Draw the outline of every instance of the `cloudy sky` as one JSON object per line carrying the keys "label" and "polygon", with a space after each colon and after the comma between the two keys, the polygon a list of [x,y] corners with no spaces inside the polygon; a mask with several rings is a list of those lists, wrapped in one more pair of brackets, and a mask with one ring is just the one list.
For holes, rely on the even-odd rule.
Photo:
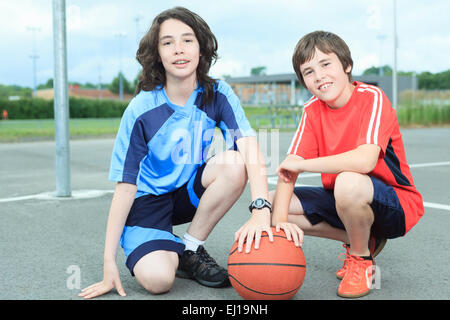
{"label": "cloudy sky", "polygon": [[[291,61],[293,50],[298,40],[305,34],[319,29],[334,32],[343,38],[351,49],[354,62],[354,75],[358,75],[366,68],[383,64],[393,64],[393,0],[323,0],[319,1],[313,0],[163,0],[66,0],[67,17],[68,81],[89,82],[110,82],[118,72],[121,65],[127,79],[135,79],[140,67],[135,59],[138,41],[148,29],[155,15],[168,8],[176,6],[184,6],[202,16],[218,39],[220,58],[212,68],[210,73],[217,78],[223,75],[240,76],[249,75],[251,67],[266,66],[266,74],[289,73],[293,72]],[[43,83],[53,76],[52,0],[0,0],[0,84],[15,84],[32,87],[32,54],[37,54],[37,83]],[[450,2],[446,0],[397,0],[398,70],[423,72],[422,71],[438,72],[450,69]],[[33,45],[35,36],[35,50]]]}

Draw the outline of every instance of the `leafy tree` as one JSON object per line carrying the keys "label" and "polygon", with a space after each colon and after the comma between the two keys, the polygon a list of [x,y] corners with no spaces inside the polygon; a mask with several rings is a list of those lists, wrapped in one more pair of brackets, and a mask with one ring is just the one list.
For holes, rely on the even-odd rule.
{"label": "leafy tree", "polygon": [[[116,94],[119,94],[120,88],[120,83],[119,76],[121,73],[120,73],[112,80],[111,84],[108,85],[108,89],[112,92]],[[122,78],[123,89],[123,93],[132,94],[134,93],[134,91],[129,82],[122,73]]]}
{"label": "leafy tree", "polygon": [[37,86],[37,90],[45,89],[49,89],[53,88],[53,78],[49,78],[45,84],[40,84]]}
{"label": "leafy tree", "polygon": [[259,67],[255,67],[251,68],[251,70],[250,74],[253,76],[265,75],[266,67],[264,66],[257,66]]}
{"label": "leafy tree", "polygon": [[449,70],[442,72],[434,74],[429,72],[423,72],[418,75],[418,85],[420,89],[439,90],[450,89],[450,68]]}
{"label": "leafy tree", "polygon": [[[450,69],[445,71],[433,74],[433,73],[426,71],[416,74],[418,81],[418,88],[428,90],[446,90],[450,89]],[[374,66],[363,71],[363,75],[379,75],[379,67]],[[391,76],[393,71],[391,67],[387,65],[382,66],[383,70],[383,74],[386,76]],[[396,73],[400,76],[413,76],[414,72],[412,71],[399,71]]]}
{"label": "leafy tree", "polygon": [[140,70],[137,74],[133,82],[131,90],[133,90],[133,94],[136,89],[139,81],[139,78],[142,72],[142,70]]}
{"label": "leafy tree", "polygon": [[85,89],[96,89],[98,88],[98,84],[94,84],[89,82],[86,83],[81,85],[82,88]]}
{"label": "leafy tree", "polygon": [[[367,69],[363,71],[363,75],[379,75],[379,71],[380,67],[378,67],[372,66],[372,67]],[[392,75],[393,70],[392,69],[390,66],[386,65],[385,65],[381,67],[383,72],[383,75],[387,76],[388,75]]]}
{"label": "leafy tree", "polygon": [[8,98],[11,96],[18,96],[24,98],[30,98],[32,95],[32,89],[27,87],[21,87],[17,85],[1,85],[0,83],[0,98]]}

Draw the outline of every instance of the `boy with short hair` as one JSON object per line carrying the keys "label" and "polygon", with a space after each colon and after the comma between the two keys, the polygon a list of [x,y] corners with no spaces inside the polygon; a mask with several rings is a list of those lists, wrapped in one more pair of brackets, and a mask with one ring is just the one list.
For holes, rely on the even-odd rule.
{"label": "boy with short hair", "polygon": [[[274,197],[274,210],[271,224],[283,229],[298,246],[303,242],[303,234],[317,236],[342,241],[347,250],[344,265],[335,275],[342,279],[337,292],[339,296],[352,298],[367,295],[370,291],[374,262],[373,257],[379,253],[387,239],[403,236],[415,225],[424,213],[422,197],[415,187],[405,156],[403,143],[395,111],[386,96],[378,87],[350,80],[353,63],[349,48],[341,38],[330,32],[317,31],[304,36],[297,44],[293,57],[293,67],[301,83],[314,95],[305,105],[301,121],[289,148],[287,157],[280,165],[277,171],[279,179]],[[323,187],[294,187],[300,172],[321,172]]]}

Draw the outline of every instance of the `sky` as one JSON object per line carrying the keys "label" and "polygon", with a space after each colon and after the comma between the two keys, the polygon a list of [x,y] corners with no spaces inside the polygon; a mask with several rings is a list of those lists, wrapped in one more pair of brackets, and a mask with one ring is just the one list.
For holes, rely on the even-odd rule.
{"label": "sky", "polygon": [[[359,75],[367,68],[386,64],[393,65],[394,57],[393,41],[394,27],[393,0],[320,0],[190,0],[186,1],[178,0],[66,0],[67,50],[68,79],[73,82],[110,83],[121,68],[127,80],[133,80],[141,69],[135,57],[139,41],[149,28],[154,17],[164,10],[176,6],[183,6],[199,14],[208,24],[218,41],[219,58],[210,71],[211,76],[218,78],[228,75],[235,77],[250,75],[251,68],[265,65],[267,74],[293,73],[291,59],[296,44],[301,37],[310,32],[318,30],[330,31],[340,36],[349,46],[354,62],[353,75]],[[44,83],[53,76],[53,35],[52,0],[0,0],[0,84],[33,87],[32,55],[37,55],[36,64],[37,83]],[[450,69],[450,2],[446,0],[397,0],[397,69],[402,71],[431,72],[435,73]]]}

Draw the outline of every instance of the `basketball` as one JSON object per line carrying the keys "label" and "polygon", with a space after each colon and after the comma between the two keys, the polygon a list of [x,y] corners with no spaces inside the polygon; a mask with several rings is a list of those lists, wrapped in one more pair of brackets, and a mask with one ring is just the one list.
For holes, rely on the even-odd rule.
{"label": "basketball", "polygon": [[298,291],[303,283],[306,271],[306,264],[304,255],[302,249],[295,246],[293,241],[288,240],[283,230],[277,233],[275,227],[272,227],[273,239],[271,243],[266,233],[262,233],[259,249],[252,248],[249,253],[242,252],[238,252],[238,244],[236,240],[229,254],[228,263],[228,273],[231,284],[241,297],[247,300],[284,300],[291,299]]}

